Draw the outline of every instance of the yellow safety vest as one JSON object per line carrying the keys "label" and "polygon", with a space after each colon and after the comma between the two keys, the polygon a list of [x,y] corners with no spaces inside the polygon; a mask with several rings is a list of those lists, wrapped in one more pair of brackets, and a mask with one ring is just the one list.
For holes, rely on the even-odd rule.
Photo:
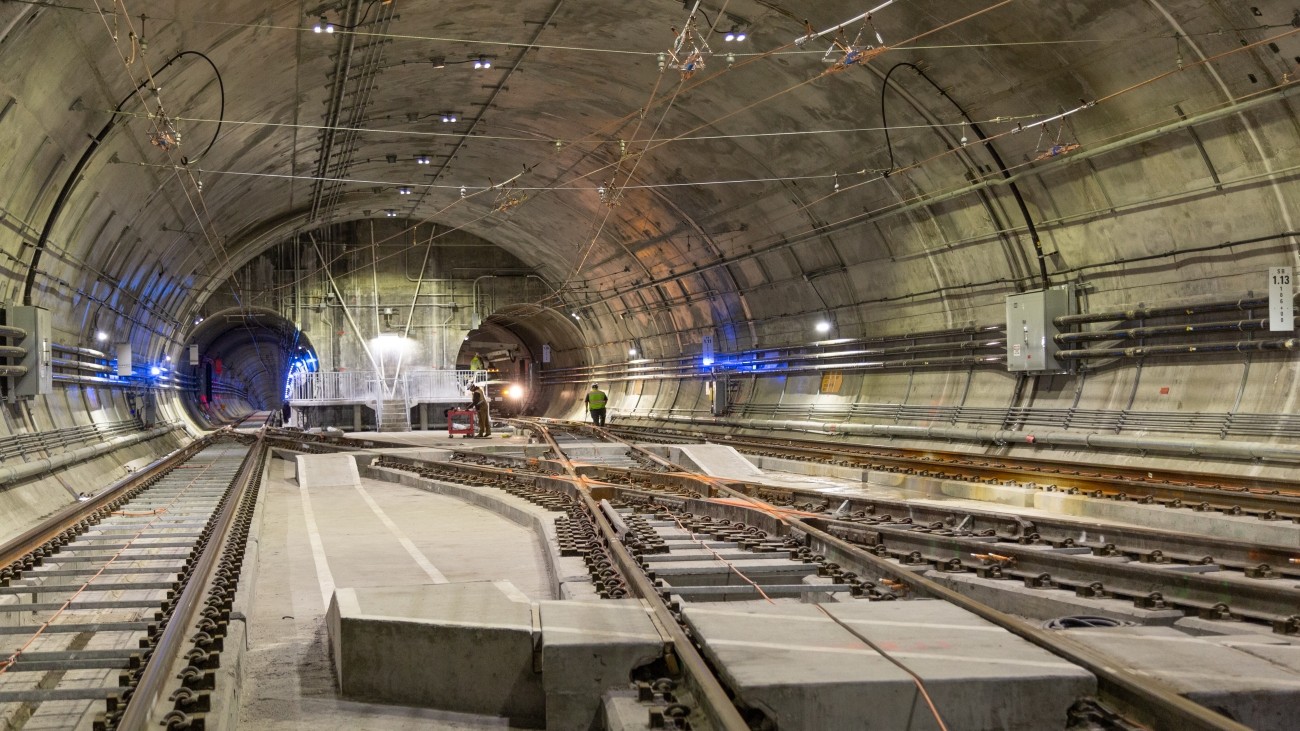
{"label": "yellow safety vest", "polygon": [[586,398],[587,403],[590,409],[601,409],[605,408],[607,401],[607,396],[605,393],[598,390],[594,390],[589,392]]}

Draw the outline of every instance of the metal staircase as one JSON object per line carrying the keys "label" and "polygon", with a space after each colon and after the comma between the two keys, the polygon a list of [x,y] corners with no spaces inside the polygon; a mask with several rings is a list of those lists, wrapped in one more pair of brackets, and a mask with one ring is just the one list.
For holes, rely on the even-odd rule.
{"label": "metal staircase", "polygon": [[410,412],[405,399],[385,399],[379,405],[377,412],[378,421],[377,428],[379,432],[411,431]]}

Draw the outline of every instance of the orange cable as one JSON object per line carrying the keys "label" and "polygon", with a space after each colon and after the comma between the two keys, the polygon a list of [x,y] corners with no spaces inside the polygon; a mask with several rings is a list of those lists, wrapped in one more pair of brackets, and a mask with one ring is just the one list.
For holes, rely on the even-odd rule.
{"label": "orange cable", "polygon": [[929,694],[920,676],[867,637],[833,615],[820,604],[814,604],[819,610],[834,622],[852,634],[893,664],[910,676],[930,710],[941,731],[948,731],[948,728],[944,722],[933,700]]}
{"label": "orange cable", "polygon": [[[704,541],[693,539],[691,540],[713,555],[715,559],[724,564],[734,573],[743,580],[748,583],[756,589],[762,598],[771,603],[775,603],[767,593],[758,584],[748,577],[729,561],[721,557],[719,553],[707,545]],[[695,532],[686,528],[674,514],[669,513],[679,528],[689,533],[693,536]]]}
{"label": "orange cable", "polygon": [[822,518],[825,515],[767,504],[760,506],[744,500],[732,498],[709,498],[708,502],[725,505],[757,509],[775,518],[782,516]]}

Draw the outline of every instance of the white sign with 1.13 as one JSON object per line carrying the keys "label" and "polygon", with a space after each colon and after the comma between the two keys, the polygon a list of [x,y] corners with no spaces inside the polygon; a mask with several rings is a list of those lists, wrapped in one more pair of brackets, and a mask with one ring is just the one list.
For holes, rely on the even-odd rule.
{"label": "white sign with 1.13", "polygon": [[1293,331],[1295,327],[1293,301],[1294,297],[1292,267],[1271,267],[1268,274],[1269,308],[1270,312],[1269,323],[1269,331]]}

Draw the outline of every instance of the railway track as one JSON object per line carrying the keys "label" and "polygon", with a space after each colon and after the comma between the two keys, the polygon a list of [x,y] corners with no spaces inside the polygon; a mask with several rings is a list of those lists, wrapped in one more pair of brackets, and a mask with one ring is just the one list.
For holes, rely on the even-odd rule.
{"label": "railway track", "polygon": [[[956,504],[884,498],[775,486],[741,480],[700,480],[706,493],[712,484],[715,498],[724,490],[763,509],[796,515],[815,527],[904,566],[930,568],[950,574],[973,573],[981,578],[1022,583],[1027,588],[1072,592],[1080,598],[1119,598],[1147,611],[1174,609],[1210,619],[1247,621],[1269,625],[1279,634],[1300,634],[1300,533],[1289,528],[1275,532],[1283,537],[1274,544],[1215,536],[1209,520],[1200,532],[1181,532],[1037,513],[1028,517],[1013,511]],[[652,491],[680,491],[680,483],[647,474],[634,477],[619,475],[615,481],[646,487],[660,482]],[[1241,511],[1208,511],[1201,506],[1200,511],[1240,517]],[[1166,501],[1168,510],[1183,507]]]}
{"label": "railway track", "polygon": [[252,438],[225,432],[194,444],[88,500],[65,509],[0,550],[0,642],[0,728],[132,729],[161,724],[166,728],[188,728],[208,709],[247,531],[261,471],[262,449]]}
{"label": "railway track", "polygon": [[[1250,515],[1264,519],[1300,521],[1300,488],[1292,481],[1127,468],[1112,466],[1089,468],[1071,463],[1019,458],[1007,458],[923,450],[898,449],[776,438],[728,435],[713,440],[748,455],[816,462],[838,466],[943,479],[953,479],[995,485],[1021,485],[1066,491],[1114,500],[1150,500],[1177,507]],[[609,434],[638,441],[671,443],[698,442],[707,435],[679,430],[623,426],[613,426],[606,429]],[[577,424],[577,428],[594,435],[592,428]]]}
{"label": "railway track", "polygon": [[[1197,532],[1161,530],[1078,517],[1035,514],[1029,517],[990,503],[975,507],[970,501],[919,501],[843,491],[834,493],[731,479],[719,480],[686,475],[686,470],[659,456],[618,439],[613,433],[574,423],[524,423],[519,424],[546,434],[551,447],[546,458],[536,460],[459,451],[452,460],[517,473],[557,476],[569,470],[593,486],[619,486],[629,493],[683,509],[692,498],[753,507],[781,515],[796,515],[835,536],[909,569],[931,568],[953,576],[967,574],[992,581],[1085,598],[1122,600],[1146,611],[1173,610],[1208,618],[1264,624],[1283,634],[1300,634],[1300,547],[1278,502],[1261,513],[1145,495],[1119,497],[1077,477],[1071,486],[1033,484],[1033,488],[1103,502],[1130,502],[1185,514],[1203,527]],[[1231,536],[1253,519],[1284,537],[1271,543],[1214,535],[1215,529]],[[586,450],[573,468],[564,451],[601,440],[622,445],[614,458],[596,457]],[[906,474],[933,479],[971,479],[970,472],[909,470]],[[838,466],[880,468],[879,455],[852,460],[838,456]],[[1165,477],[1158,490],[1188,494]],[[1290,495],[1253,495],[1257,498],[1291,501]],[[1107,482],[1125,477],[1096,472]]]}
{"label": "railway track", "polygon": [[[754,708],[735,705],[715,675],[689,608],[712,601],[762,598],[807,607],[800,596],[840,594],[869,601],[946,600],[1094,673],[1101,687],[1101,703],[1076,707],[1077,716],[1094,720],[1096,728],[1132,728],[1129,720],[1187,729],[1241,729],[1239,725],[1189,701],[1157,681],[1131,673],[1087,647],[1036,628],[950,588],[944,576],[961,576],[1028,590],[1128,601],[1143,611],[1175,611],[1219,620],[1266,623],[1282,634],[1300,631],[1294,611],[1300,596],[1287,547],[1246,544],[1134,527],[1110,530],[1104,541],[1084,538],[1095,525],[1070,518],[1022,520],[999,510],[913,505],[906,501],[835,495],[690,475],[660,456],[579,425],[564,425],[556,436],[550,424],[525,423],[549,447],[539,458],[457,451],[444,463],[385,457],[375,464],[449,482],[505,489],[535,502],[585,506],[585,523],[570,550],[588,551],[599,546],[593,580],[647,600],[664,623],[676,631],[672,649],[682,669],[677,696],[695,728],[744,728],[756,720]],[[617,459],[589,459],[592,439],[598,436],[618,443]],[[1271,576],[1249,574],[1261,569],[1261,559],[1279,563]]]}

